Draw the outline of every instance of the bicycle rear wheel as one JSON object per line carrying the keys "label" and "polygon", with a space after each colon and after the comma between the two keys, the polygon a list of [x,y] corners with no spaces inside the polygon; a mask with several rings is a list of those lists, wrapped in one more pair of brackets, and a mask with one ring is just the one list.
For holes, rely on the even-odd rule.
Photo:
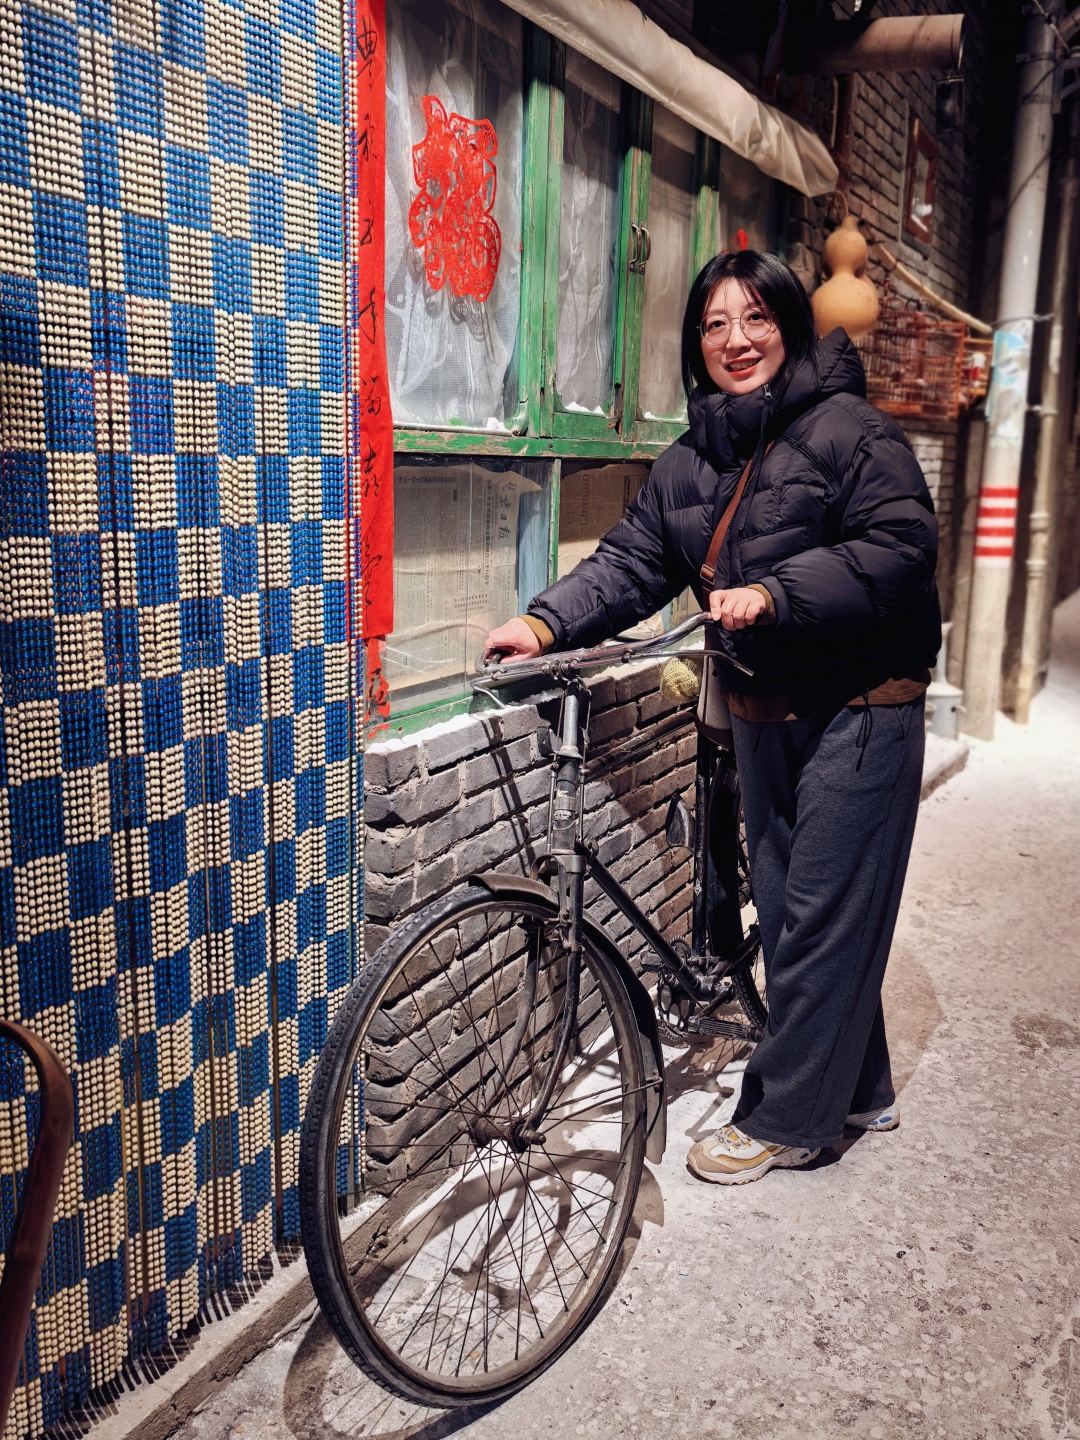
{"label": "bicycle rear wheel", "polygon": [[[309,1270],[323,1312],[346,1350],[362,1368],[415,1402],[469,1405],[509,1395],[553,1361],[590,1317],[599,1302],[630,1222],[643,1163],[646,1127],[645,1078],[634,1015],[621,980],[598,946],[586,942],[572,1043],[558,1056],[568,972],[553,902],[466,886],[411,919],[373,956],[342,1006],[317,1067],[301,1138],[301,1219]],[[532,1129],[525,1122],[555,1067],[552,1099]]]}
{"label": "bicycle rear wheel", "polygon": [[[731,979],[740,1007],[751,1024],[763,1028],[767,1021],[766,984],[762,949],[760,942],[745,966],[732,973]],[[744,927],[748,928],[758,919],[753,899],[745,831],[740,805],[738,866],[739,864],[739,899]]]}

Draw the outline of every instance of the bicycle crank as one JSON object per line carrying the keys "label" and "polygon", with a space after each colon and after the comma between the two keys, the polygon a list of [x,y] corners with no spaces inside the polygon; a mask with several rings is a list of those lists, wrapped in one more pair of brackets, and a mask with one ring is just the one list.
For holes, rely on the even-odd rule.
{"label": "bicycle crank", "polygon": [[[673,974],[661,970],[656,993],[656,1003],[658,1026],[661,1037],[674,1044],[685,1044],[691,1035],[691,1023],[696,1016],[697,1002]],[[689,959],[689,948],[683,941],[676,941],[674,947],[682,959]],[[656,968],[661,969],[659,963]]]}

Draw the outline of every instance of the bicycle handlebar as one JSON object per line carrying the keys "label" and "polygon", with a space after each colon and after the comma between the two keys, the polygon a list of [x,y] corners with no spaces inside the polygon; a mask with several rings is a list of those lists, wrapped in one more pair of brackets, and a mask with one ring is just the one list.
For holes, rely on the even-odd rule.
{"label": "bicycle handlebar", "polygon": [[[564,682],[576,676],[582,669],[624,663],[637,659],[671,658],[670,647],[688,636],[712,618],[707,612],[699,612],[668,631],[642,641],[614,641],[595,647],[552,653],[525,660],[507,662],[486,660],[483,652],[478,658],[475,666],[477,673],[470,683],[476,688],[514,684],[537,678],[553,679]],[[753,675],[754,671],[725,654],[726,661],[748,675]]]}

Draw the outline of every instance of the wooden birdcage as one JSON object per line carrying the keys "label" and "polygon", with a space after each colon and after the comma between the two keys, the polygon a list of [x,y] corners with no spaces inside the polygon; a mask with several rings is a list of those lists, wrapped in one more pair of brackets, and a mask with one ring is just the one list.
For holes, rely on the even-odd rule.
{"label": "wooden birdcage", "polygon": [[956,418],[963,402],[965,324],[934,317],[913,304],[904,304],[886,290],[885,301],[874,329],[858,345],[866,372],[868,398],[875,406],[895,416],[948,420]]}

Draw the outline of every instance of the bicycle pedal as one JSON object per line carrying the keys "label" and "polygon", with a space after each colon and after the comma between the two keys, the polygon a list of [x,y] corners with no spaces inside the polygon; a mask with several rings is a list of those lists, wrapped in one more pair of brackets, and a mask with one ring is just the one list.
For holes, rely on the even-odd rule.
{"label": "bicycle pedal", "polygon": [[705,1017],[693,1017],[688,1024],[688,1030],[703,1035],[739,1039],[755,1043],[761,1038],[762,1032],[760,1028],[743,1022],[716,1020]]}

